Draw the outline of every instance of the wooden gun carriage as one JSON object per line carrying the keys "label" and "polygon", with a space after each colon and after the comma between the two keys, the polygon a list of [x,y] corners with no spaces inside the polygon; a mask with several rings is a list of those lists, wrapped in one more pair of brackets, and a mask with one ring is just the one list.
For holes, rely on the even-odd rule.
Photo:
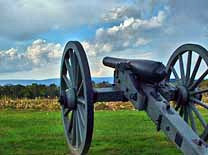
{"label": "wooden gun carriage", "polygon": [[[155,124],[158,131],[162,130],[170,140],[174,142],[178,148],[186,155],[208,155],[208,145],[206,142],[208,138],[208,128],[206,120],[201,113],[200,108],[208,109],[208,104],[204,103],[201,96],[208,91],[208,88],[202,89],[199,87],[208,74],[208,53],[206,49],[198,45],[192,44],[185,44],[176,49],[170,58],[166,66],[159,62],[149,60],[129,59],[125,59],[106,57],[103,60],[103,64],[114,69],[114,84],[108,88],[93,88],[92,85],[90,72],[86,55],[82,45],[76,41],[71,41],[66,44],[62,57],[60,79],[60,101],[66,138],[71,151],[75,154],[87,154],[91,143],[93,133],[94,111],[94,103],[101,101],[130,101],[136,109],[145,111]],[[202,67],[203,71],[199,69],[203,62],[206,67]],[[198,72],[203,72],[199,76]],[[176,70],[176,64],[179,64]]]}

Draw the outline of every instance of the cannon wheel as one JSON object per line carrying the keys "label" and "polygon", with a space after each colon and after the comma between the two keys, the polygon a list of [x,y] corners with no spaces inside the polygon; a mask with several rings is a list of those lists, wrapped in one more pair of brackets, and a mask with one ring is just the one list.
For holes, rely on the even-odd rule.
{"label": "cannon wheel", "polygon": [[90,72],[88,63],[86,55],[82,46],[79,42],[75,41],[71,41],[66,44],[63,54],[61,64],[60,83],[60,99],[62,111],[62,116],[63,122],[66,138],[72,154],[85,154],[88,152],[92,137],[93,129],[94,115],[92,95],[92,88]]}
{"label": "cannon wheel", "polygon": [[[207,93],[208,89],[199,87],[203,80],[207,78],[208,70],[208,51],[204,48],[198,45],[192,44],[186,44],[181,46],[177,49],[170,58],[167,65],[168,79],[170,82],[172,79],[172,83],[178,87],[177,100],[173,102],[172,106],[173,105],[176,111],[178,111],[180,115],[189,125],[192,129],[198,135],[204,140],[208,140],[208,127],[205,116],[200,110],[208,110],[208,104],[203,101],[202,95]],[[175,78],[171,79],[171,74]]]}

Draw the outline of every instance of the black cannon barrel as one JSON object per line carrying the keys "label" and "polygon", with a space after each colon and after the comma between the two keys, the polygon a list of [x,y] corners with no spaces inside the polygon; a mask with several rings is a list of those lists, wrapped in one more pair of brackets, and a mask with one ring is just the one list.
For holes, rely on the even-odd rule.
{"label": "black cannon barrel", "polygon": [[105,57],[103,60],[103,64],[106,66],[110,67],[115,68],[117,64],[118,65],[120,63],[126,63],[130,60],[127,59],[123,59],[111,57]]}
{"label": "black cannon barrel", "polygon": [[117,65],[121,63],[128,64],[128,68],[134,72],[134,73],[138,75],[145,81],[153,83],[162,81],[167,75],[166,68],[161,62],[154,61],[150,60],[136,59],[125,59],[109,57],[105,57],[103,60],[103,64],[109,67],[116,68]]}

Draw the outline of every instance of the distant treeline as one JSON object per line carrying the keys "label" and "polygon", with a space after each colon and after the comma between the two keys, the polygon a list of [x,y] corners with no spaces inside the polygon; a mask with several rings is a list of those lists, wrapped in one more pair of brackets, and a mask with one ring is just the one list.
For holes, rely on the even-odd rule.
{"label": "distant treeline", "polygon": [[59,94],[59,87],[58,87],[54,84],[49,85],[49,86],[38,84],[34,84],[25,86],[21,85],[10,85],[0,86],[0,97],[8,97],[13,99],[16,98],[28,98],[33,99],[38,97],[43,98],[54,98],[58,96]]}
{"label": "distant treeline", "polygon": [[[34,84],[25,86],[21,85],[10,85],[0,86],[0,98],[6,97],[14,99],[19,98],[27,98],[31,99],[38,98],[57,98],[59,95],[59,90],[60,88],[54,84],[48,85],[50,86],[39,84]],[[103,87],[107,87],[111,85],[107,82],[103,81],[105,82],[102,82],[97,84],[96,85],[94,81],[93,83],[92,81],[93,87],[98,87],[96,88]]]}
{"label": "distant treeline", "polygon": [[[19,98],[26,98],[30,99],[39,98],[49,98],[53,99],[59,97],[59,86],[58,86],[54,84],[49,85],[37,84],[33,83],[35,84],[25,86],[23,85],[8,85],[0,86],[0,98],[2,98],[6,97],[14,99]],[[104,81],[100,83],[95,83],[93,80],[92,83],[93,87],[99,88],[108,87],[112,85],[109,82],[105,81]],[[208,88],[208,80],[204,80],[200,85],[200,89],[203,89]],[[208,96],[208,92],[204,95]]]}

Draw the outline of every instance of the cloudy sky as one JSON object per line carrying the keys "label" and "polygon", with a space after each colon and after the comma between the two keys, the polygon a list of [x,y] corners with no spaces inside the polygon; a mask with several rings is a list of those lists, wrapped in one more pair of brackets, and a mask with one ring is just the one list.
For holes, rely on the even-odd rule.
{"label": "cloudy sky", "polygon": [[182,44],[187,43],[197,43],[208,48],[208,0],[177,0],[173,1],[169,0],[108,0],[103,1],[99,0],[92,0],[88,1],[78,0],[10,0],[5,1],[0,0],[0,79],[43,79],[59,77],[59,71],[62,52],[67,41],[72,40],[78,40],[83,44],[89,60],[92,76],[112,76],[112,71],[102,65],[102,58],[106,56],[111,56],[146,59],[161,61],[166,64],[169,57],[176,48]]}

